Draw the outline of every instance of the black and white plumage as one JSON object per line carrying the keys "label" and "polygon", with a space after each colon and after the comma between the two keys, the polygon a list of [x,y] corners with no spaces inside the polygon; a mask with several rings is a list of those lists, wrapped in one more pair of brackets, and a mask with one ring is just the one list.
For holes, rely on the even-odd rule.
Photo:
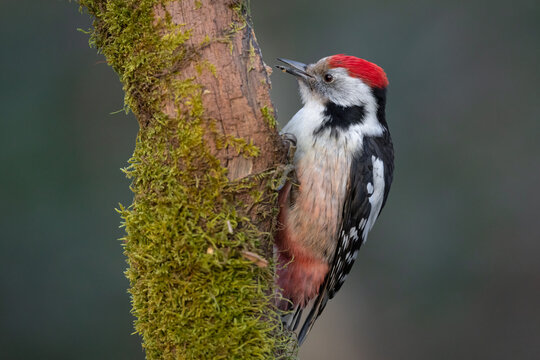
{"label": "black and white plumage", "polygon": [[[385,117],[384,110],[378,114],[378,120],[385,130],[378,136],[364,136],[361,149],[354,154],[351,166],[347,188],[347,193],[343,207],[341,230],[338,235],[338,242],[337,251],[328,278],[329,299],[333,297],[340,288],[351,269],[360,247],[367,239],[368,234],[385,204],[393,178],[394,160],[393,146]],[[378,109],[384,109],[385,93],[377,95]]]}
{"label": "black and white plumage", "polygon": [[295,310],[285,321],[293,331],[302,320],[302,312],[310,307],[297,336],[300,345],[326,305],[341,287],[355,260],[360,247],[366,240],[369,233],[386,202],[393,175],[393,147],[385,115],[387,78],[383,70],[375,64],[350,56],[337,55],[321,59],[310,66],[293,61],[279,59],[290,66],[279,68],[298,77],[300,92],[304,105],[281,131],[295,136],[297,140],[294,162],[299,186],[286,186],[280,195],[280,228],[276,237],[276,246],[278,257],[278,284],[289,303],[281,304],[282,309]]}

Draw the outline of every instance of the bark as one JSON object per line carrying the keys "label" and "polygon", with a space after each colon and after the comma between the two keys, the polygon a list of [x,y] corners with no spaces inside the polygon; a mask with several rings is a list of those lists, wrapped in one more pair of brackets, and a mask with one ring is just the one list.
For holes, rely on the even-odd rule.
{"label": "bark", "polygon": [[[216,156],[228,170],[228,177],[232,180],[245,177],[272,167],[282,160],[282,154],[275,151],[280,148],[276,130],[271,128],[261,112],[263,108],[272,108],[269,94],[270,86],[269,74],[272,70],[263,63],[261,51],[256,41],[253,29],[248,18],[244,18],[239,22],[238,16],[247,16],[243,1],[228,1],[202,0],[198,3],[190,2],[174,1],[156,11],[157,17],[164,18],[167,11],[170,15],[174,24],[183,25],[192,30],[187,46],[197,50],[197,57],[183,67],[176,76],[180,79],[197,78],[197,82],[204,88],[203,102],[206,116],[217,120],[219,131],[224,134],[247,139],[260,149],[259,157],[245,158],[229,147],[218,151],[210,137],[207,142]],[[208,72],[200,74],[196,69],[197,65],[206,63],[214,65],[218,76]],[[170,101],[166,103],[167,113],[174,117],[174,105]],[[213,39],[205,46],[205,39]]]}
{"label": "bark", "polygon": [[249,20],[246,2],[218,0],[186,1],[149,0],[80,0],[80,4],[94,17],[91,40],[118,74],[126,92],[126,105],[138,118],[140,129],[134,153],[125,172],[132,179],[133,205],[119,208],[126,230],[125,247],[136,332],[141,335],[148,359],[254,359],[290,357],[291,337],[281,328],[275,303],[271,244],[277,210],[277,193],[272,186],[279,174],[279,164],[283,163],[285,154],[278,136],[269,95],[269,69],[264,63]]}

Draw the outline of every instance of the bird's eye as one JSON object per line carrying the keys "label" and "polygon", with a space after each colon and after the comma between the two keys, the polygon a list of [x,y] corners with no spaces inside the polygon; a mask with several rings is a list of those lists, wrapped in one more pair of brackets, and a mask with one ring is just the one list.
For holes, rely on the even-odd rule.
{"label": "bird's eye", "polygon": [[328,83],[331,83],[334,79],[334,77],[330,74],[328,73],[324,75],[324,81]]}

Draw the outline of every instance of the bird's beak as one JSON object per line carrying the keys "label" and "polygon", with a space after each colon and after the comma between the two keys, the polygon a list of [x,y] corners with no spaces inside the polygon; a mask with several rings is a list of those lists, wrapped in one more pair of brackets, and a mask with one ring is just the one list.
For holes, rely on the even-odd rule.
{"label": "bird's beak", "polygon": [[288,65],[288,67],[279,65],[276,65],[277,68],[284,72],[291,74],[300,78],[304,80],[308,80],[314,77],[306,72],[307,65],[296,61],[280,58],[276,59]]}

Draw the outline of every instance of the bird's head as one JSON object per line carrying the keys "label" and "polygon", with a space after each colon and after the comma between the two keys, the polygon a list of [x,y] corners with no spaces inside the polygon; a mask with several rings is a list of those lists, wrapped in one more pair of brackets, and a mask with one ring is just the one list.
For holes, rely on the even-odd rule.
{"label": "bird's head", "polygon": [[371,62],[352,56],[340,54],[319,59],[316,63],[307,65],[299,62],[280,58],[278,60],[289,66],[276,66],[281,70],[297,77],[300,85],[300,93],[304,104],[314,100],[323,104],[332,103],[343,107],[364,106],[377,103],[375,92],[383,94],[388,84],[387,76],[382,68]]}

